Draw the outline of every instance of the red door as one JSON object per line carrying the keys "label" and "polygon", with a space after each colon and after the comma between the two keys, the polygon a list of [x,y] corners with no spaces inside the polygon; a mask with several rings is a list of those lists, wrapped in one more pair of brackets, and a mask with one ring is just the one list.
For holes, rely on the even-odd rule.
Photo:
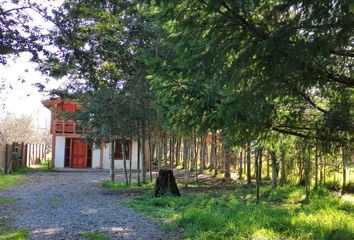
{"label": "red door", "polygon": [[87,155],[86,157],[87,149],[87,145],[81,141],[76,139],[73,139],[72,142],[72,156],[71,167],[74,168],[86,168],[87,166]]}

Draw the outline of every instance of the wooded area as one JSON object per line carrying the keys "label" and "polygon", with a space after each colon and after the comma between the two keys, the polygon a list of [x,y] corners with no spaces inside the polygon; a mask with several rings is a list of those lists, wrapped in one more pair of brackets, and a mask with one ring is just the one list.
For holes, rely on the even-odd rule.
{"label": "wooded area", "polygon": [[[312,177],[318,185],[329,174],[342,173],[342,185],[346,185],[346,171],[352,166],[353,116],[353,8],[349,2],[312,3],[304,1],[252,1],[236,3],[231,1],[182,1],[178,2],[166,0],[141,2],[91,1],[87,2],[65,1],[61,7],[50,12],[38,4],[26,5],[25,9],[36,12],[43,11],[42,18],[55,24],[48,35],[29,25],[31,19],[25,16],[29,13],[17,6],[3,11],[1,27],[9,40],[1,45],[1,61],[5,63],[7,56],[32,49],[33,61],[38,62],[43,73],[55,77],[68,77],[69,81],[66,90],[52,90],[55,97],[80,99],[84,110],[73,117],[87,129],[93,129],[87,136],[87,140],[95,143],[112,142],[116,136],[138,139],[140,143],[149,140],[156,156],[158,168],[165,165],[178,165],[181,158],[186,171],[186,183],[189,170],[209,168],[216,176],[222,169],[228,179],[231,167],[241,175],[246,173],[248,184],[252,175],[251,167],[260,174],[264,158],[272,169],[273,186],[277,185],[276,175],[280,169],[282,186],[293,178],[307,186]],[[210,159],[207,164],[205,141],[211,134]],[[146,182],[146,165],[142,160],[142,181]],[[20,30],[21,26],[34,39],[26,38]],[[16,24],[14,12],[24,19]],[[55,47],[58,51],[47,51],[48,47]],[[251,158],[260,160],[250,165]],[[42,91],[46,85],[37,84]],[[144,154],[145,144],[141,144],[141,149]],[[18,40],[17,46],[11,39]],[[177,149],[183,147],[183,154]]]}
{"label": "wooded area", "polygon": [[[352,1],[251,0],[247,1],[207,0],[174,1],[170,0],[146,1],[92,1],[65,0],[60,8],[50,11],[39,4],[18,5],[7,9],[0,6],[0,27],[7,41],[0,42],[0,63],[5,64],[8,57],[30,50],[41,72],[51,77],[69,79],[63,89],[48,90],[44,82],[37,85],[41,91],[49,91],[52,98],[67,100],[76,99],[82,107],[82,111],[65,116],[78,122],[86,130],[85,139],[90,144],[111,143],[113,160],[116,138],[138,140],[138,172],[137,185],[153,179],[152,169],[183,169],[184,186],[197,182],[199,174],[207,174],[224,180],[237,179],[242,186],[255,189],[256,203],[260,202],[263,186],[283,190],[290,186],[299,186],[306,191],[306,202],[310,201],[311,192],[323,186],[340,193],[353,192],[354,80],[354,7]],[[28,11],[40,12],[43,19],[54,24],[48,33],[32,26]],[[131,178],[123,151],[126,185],[131,185]],[[146,148],[151,151],[149,173],[146,164]],[[114,181],[114,170],[110,177]],[[232,193],[231,200],[238,193]],[[300,238],[306,236],[306,230]]]}
{"label": "wooded area", "polygon": [[[189,180],[189,172],[208,170],[217,176],[222,171],[228,179],[235,172],[250,185],[252,176],[259,175],[257,183],[265,177],[272,179],[272,185],[276,188],[280,172],[280,185],[298,183],[308,187],[313,180],[316,186],[330,178],[339,180],[338,174],[342,175],[342,188],[347,184],[347,173],[352,168],[353,142],[353,32],[354,18],[351,4],[347,1],[341,2],[312,3],[304,1],[251,1],[238,3],[230,1],[182,1],[178,2],[166,0],[142,2],[91,1],[87,2],[65,1],[61,7],[50,12],[43,9],[42,17],[56,25],[46,35],[29,26],[30,18],[22,22],[24,28],[38,40],[47,40],[37,47],[38,42],[32,40],[34,59],[44,74],[59,78],[65,76],[69,79],[66,89],[51,90],[53,98],[78,99],[84,110],[70,116],[81,123],[84,128],[93,130],[86,134],[86,141],[98,143],[113,142],[116,136],[139,140],[142,156],[142,183],[147,181],[145,148],[147,140],[158,170],[163,166],[175,167],[181,164],[185,171],[185,185]],[[3,62],[9,54],[25,51],[26,44],[22,47],[10,44],[1,46]],[[14,27],[12,20],[14,12],[23,10],[14,8],[6,11],[1,26],[8,31]],[[20,38],[26,43],[26,39],[20,31],[8,38]],[[26,5],[31,11],[39,11],[41,5]],[[58,51],[47,51],[48,47],[55,47]],[[38,84],[42,91],[46,85]],[[13,50],[4,53],[6,47]],[[39,58],[39,51],[44,55]]]}

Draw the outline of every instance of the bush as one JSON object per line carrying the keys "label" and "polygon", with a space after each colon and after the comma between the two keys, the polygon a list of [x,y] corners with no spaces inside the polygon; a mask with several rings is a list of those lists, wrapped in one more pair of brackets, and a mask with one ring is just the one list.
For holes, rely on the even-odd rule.
{"label": "bush", "polygon": [[324,185],[328,190],[335,191],[339,191],[341,189],[341,185],[339,181],[336,181],[332,180],[334,181],[329,181],[324,184]]}
{"label": "bush", "polygon": [[346,185],[343,190],[343,193],[354,193],[354,182],[351,182],[347,184]]}

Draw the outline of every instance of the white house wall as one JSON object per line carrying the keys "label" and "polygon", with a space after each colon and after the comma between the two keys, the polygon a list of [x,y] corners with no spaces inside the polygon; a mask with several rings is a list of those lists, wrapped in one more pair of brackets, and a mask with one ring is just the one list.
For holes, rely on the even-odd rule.
{"label": "white house wall", "polygon": [[58,168],[64,168],[64,164],[65,148],[65,137],[63,136],[56,136],[55,143],[55,167]]}
{"label": "white house wall", "polygon": [[[108,145],[107,143],[104,149],[104,160],[103,167],[104,169],[108,169],[110,168],[111,150],[111,144],[109,143]],[[132,144],[132,169],[137,169],[137,145],[138,145],[137,141],[133,141]],[[115,160],[115,169],[124,169],[123,162],[125,161],[121,160]],[[130,160],[128,160],[126,161],[127,167],[129,169]],[[140,169],[142,165],[142,156],[140,156]]]}
{"label": "white house wall", "polygon": [[92,154],[92,168],[100,168],[100,155],[101,149],[99,148],[94,148]]}
{"label": "white house wall", "polygon": [[111,145],[110,144],[106,144],[103,149],[103,168],[105,169],[109,169],[110,167],[110,150],[111,146],[110,148]]}

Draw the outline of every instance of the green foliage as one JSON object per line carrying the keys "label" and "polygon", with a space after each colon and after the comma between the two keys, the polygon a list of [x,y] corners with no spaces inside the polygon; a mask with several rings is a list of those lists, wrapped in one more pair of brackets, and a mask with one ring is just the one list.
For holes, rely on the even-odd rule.
{"label": "green foliage", "polygon": [[0,191],[5,188],[11,186],[18,184],[25,179],[25,175],[30,173],[39,172],[44,172],[51,171],[51,170],[48,166],[48,162],[42,162],[37,168],[21,167],[16,168],[14,171],[9,174],[6,174],[0,173]]}
{"label": "green foliage", "polygon": [[41,17],[44,21],[46,13],[46,8],[37,3],[32,2],[3,0],[0,7],[0,33],[1,31],[0,40],[0,64],[6,64],[8,56],[18,56],[22,52],[28,52],[32,54],[32,60],[36,61],[38,58],[39,52],[43,50],[43,43],[44,35],[41,31],[41,27],[33,23],[33,16]]}
{"label": "green foliage", "polygon": [[106,236],[102,233],[90,232],[83,232],[79,234],[81,235],[81,236],[88,240],[109,240],[110,238]]}
{"label": "green foliage", "polygon": [[326,181],[326,183],[324,185],[326,188],[332,191],[339,191],[341,188],[341,183],[337,180],[329,180],[331,181]]}
{"label": "green foliage", "polygon": [[50,203],[53,205],[58,205],[62,204],[62,199],[58,198],[52,198]]}
{"label": "green foliage", "polygon": [[350,182],[347,184],[346,185],[343,190],[344,193],[350,193],[354,194],[354,182]]}
{"label": "green foliage", "polygon": [[27,231],[23,230],[15,230],[9,227],[5,226],[0,223],[0,240],[24,240],[28,239],[29,235],[29,234]]}
{"label": "green foliage", "polygon": [[147,192],[142,196],[127,200],[124,203],[157,219],[163,220],[165,229],[182,231],[184,239],[313,239],[350,239],[354,237],[354,205],[335,196],[326,190],[320,189],[311,193],[309,204],[302,204],[305,197],[305,192],[302,188],[292,187],[273,189],[266,187],[261,189],[261,203],[257,205],[255,201],[254,189],[248,188],[238,188],[233,191],[225,191],[205,193],[186,193],[179,198],[168,196],[156,199],[151,197],[152,192]]}
{"label": "green foliage", "polygon": [[101,185],[102,187],[107,189],[122,190],[131,190],[146,189],[150,189],[154,187],[155,183],[155,181],[149,182],[144,184],[144,183],[139,186],[136,182],[134,182],[127,186],[125,182],[116,182],[112,183],[112,181],[108,180],[104,180]]}
{"label": "green foliage", "polygon": [[2,197],[4,198],[0,198],[0,206],[2,204],[6,204],[11,203],[16,201],[17,199],[13,197]]}
{"label": "green foliage", "polygon": [[353,28],[343,29],[354,24],[354,18],[348,0],[340,3],[328,2],[324,5],[314,2],[292,1],[250,1],[244,2],[224,1],[216,3],[212,1],[165,1],[152,1],[149,14],[162,30],[146,61],[149,67],[151,86],[158,100],[157,104],[161,118],[166,119],[168,125],[188,132],[191,128],[224,130],[236,144],[242,144],[249,140],[262,139],[272,130],[283,134],[325,141],[343,142],[351,139],[350,133],[353,128],[353,116],[350,110],[353,82],[350,66],[353,62],[353,53],[350,47]]}
{"label": "green foliage", "polygon": [[14,174],[4,175],[6,174],[0,174],[0,191],[6,188],[7,187],[15,185],[19,183],[23,178],[23,176],[22,175]]}

